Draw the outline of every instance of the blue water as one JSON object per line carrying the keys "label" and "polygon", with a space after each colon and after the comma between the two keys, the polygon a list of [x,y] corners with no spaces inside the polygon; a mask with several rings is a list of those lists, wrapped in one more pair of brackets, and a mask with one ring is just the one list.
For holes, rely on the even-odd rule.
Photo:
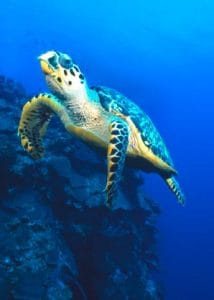
{"label": "blue water", "polygon": [[5,4],[1,3],[0,18],[0,73],[16,79],[23,83],[29,93],[45,89],[45,84],[36,58],[40,53],[52,49],[68,52],[81,67],[91,84],[102,84],[117,89],[141,105],[150,116],[159,129],[169,148],[179,172],[180,181],[187,195],[187,204],[185,208],[179,207],[174,198],[160,179],[156,176],[150,175],[146,177],[146,191],[161,203],[162,213],[159,222],[159,248],[161,260],[161,277],[164,282],[167,300],[214,300],[213,274],[214,266],[214,198],[213,193],[214,145],[213,136],[214,124],[213,120],[214,112],[214,2],[210,0],[192,0],[110,1],[62,1],[46,0],[16,1],[8,0]]}

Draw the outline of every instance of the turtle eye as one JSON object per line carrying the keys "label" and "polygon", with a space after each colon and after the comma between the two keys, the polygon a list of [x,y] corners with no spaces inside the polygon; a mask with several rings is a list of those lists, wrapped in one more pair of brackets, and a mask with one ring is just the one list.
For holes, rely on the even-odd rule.
{"label": "turtle eye", "polygon": [[73,65],[72,59],[66,54],[62,54],[59,58],[59,63],[63,68],[70,69]]}

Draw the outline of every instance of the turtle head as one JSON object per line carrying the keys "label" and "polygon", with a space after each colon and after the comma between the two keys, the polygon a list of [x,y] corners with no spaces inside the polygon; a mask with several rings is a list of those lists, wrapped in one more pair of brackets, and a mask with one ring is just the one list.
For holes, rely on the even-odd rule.
{"label": "turtle head", "polygon": [[55,51],[49,51],[38,57],[40,62],[41,68],[46,78],[47,83],[51,91],[59,97],[62,98],[69,99],[73,97],[77,98],[78,97],[85,93],[86,86],[86,82],[83,75],[80,70],[78,66],[74,63],[71,57],[67,54]]}

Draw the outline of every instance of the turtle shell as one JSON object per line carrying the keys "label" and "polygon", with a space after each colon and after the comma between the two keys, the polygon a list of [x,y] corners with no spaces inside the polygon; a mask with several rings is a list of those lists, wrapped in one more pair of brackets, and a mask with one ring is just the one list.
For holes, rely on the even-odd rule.
{"label": "turtle shell", "polygon": [[92,87],[92,89],[96,90],[99,96],[102,107],[106,110],[110,112],[117,112],[121,113],[126,116],[129,116],[135,125],[141,133],[142,139],[145,144],[149,147],[156,156],[160,158],[170,166],[174,168],[173,162],[163,140],[158,131],[151,120],[148,116],[142,109],[129,99],[120,93],[113,89],[101,86],[96,87]]}

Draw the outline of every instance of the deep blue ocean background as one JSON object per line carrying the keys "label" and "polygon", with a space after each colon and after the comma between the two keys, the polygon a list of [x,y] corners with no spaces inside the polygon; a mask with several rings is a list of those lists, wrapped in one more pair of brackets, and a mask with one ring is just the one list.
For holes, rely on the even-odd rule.
{"label": "deep blue ocean background", "polygon": [[164,283],[167,300],[214,300],[214,196],[213,192],[214,148],[214,27],[214,2],[210,0],[191,0],[111,1],[96,1],[40,0],[22,1],[9,0],[1,3],[0,16],[0,73],[8,76],[21,82],[29,93],[35,93],[47,89],[36,58],[41,53],[53,49],[69,53],[79,65],[91,84],[110,86],[118,90],[139,104],[150,116],[160,131],[169,148],[179,173],[179,180],[186,194],[187,202],[185,208],[180,207],[161,179],[154,175],[146,175],[146,192],[160,203],[162,212],[159,218],[159,250],[161,265],[160,276]]}

